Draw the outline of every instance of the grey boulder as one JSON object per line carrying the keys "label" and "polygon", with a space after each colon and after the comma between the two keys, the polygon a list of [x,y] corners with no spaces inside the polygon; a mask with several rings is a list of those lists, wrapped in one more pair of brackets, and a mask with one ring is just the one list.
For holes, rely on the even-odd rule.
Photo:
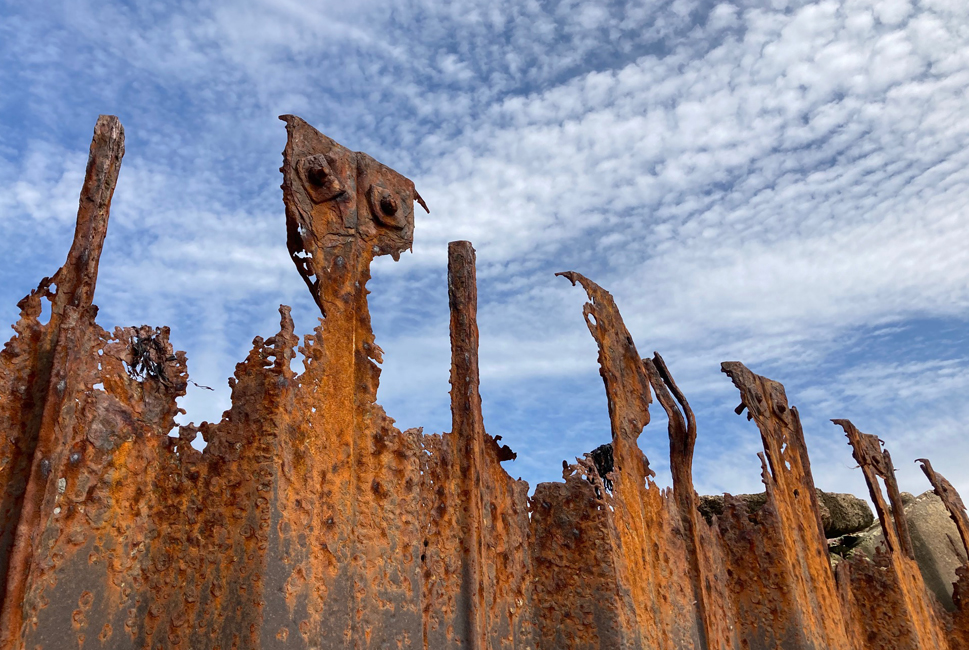
{"label": "grey boulder", "polygon": [[[866,529],[873,523],[874,517],[867,502],[851,494],[831,493],[817,490],[818,502],[826,538],[832,538]],[[713,516],[721,516],[724,509],[724,497],[721,495],[699,496],[698,509],[708,522],[712,521]],[[754,515],[766,502],[766,492],[752,494],[741,494],[734,497],[745,503],[748,513]]]}
{"label": "grey boulder", "polygon": [[827,538],[834,538],[865,529],[874,523],[874,516],[867,502],[851,494],[825,492],[817,490],[825,533]]}

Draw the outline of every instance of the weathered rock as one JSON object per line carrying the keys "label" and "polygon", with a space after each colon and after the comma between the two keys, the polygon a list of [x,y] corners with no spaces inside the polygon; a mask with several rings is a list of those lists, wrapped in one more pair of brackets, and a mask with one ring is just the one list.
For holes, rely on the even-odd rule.
{"label": "weathered rock", "polygon": [[824,523],[826,536],[831,539],[862,530],[870,526],[874,520],[874,516],[867,502],[851,494],[825,492],[818,490],[819,501],[822,507],[822,519]]}
{"label": "weathered rock", "polygon": [[[851,494],[824,492],[816,489],[819,507],[826,537],[830,539],[863,530],[871,525],[874,520],[874,516],[867,502]],[[722,515],[725,503],[722,495],[699,496],[698,510],[709,523],[713,517]],[[767,501],[766,493],[736,495],[732,498],[740,500],[746,505],[748,515],[755,515]]]}
{"label": "weathered rock", "polygon": [[[713,516],[719,517],[722,516],[725,508],[725,495],[703,495],[698,497],[698,510],[708,523],[713,523]],[[734,499],[738,500],[744,504],[748,515],[754,515],[767,503],[767,495],[765,491],[760,493],[749,494],[729,495]]]}
{"label": "weathered rock", "polygon": [[[909,527],[916,560],[926,585],[948,611],[952,611],[956,608],[952,598],[954,584],[957,579],[956,570],[967,562],[967,557],[957,529],[942,501],[934,492],[928,491],[916,497],[904,507],[904,515]],[[876,524],[858,534],[855,542],[846,539],[844,549],[871,558],[875,557],[876,549],[884,543],[884,536],[880,524]]]}

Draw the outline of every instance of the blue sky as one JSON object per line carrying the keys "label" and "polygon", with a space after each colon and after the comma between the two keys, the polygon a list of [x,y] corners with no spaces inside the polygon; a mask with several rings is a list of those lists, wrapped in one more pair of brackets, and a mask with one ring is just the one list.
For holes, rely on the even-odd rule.
{"label": "blue sky", "polygon": [[[354,2],[266,0],[148,3],[70,1],[0,3],[0,322],[13,323],[18,299],[62,263],[69,245],[90,134],[99,112],[119,115],[128,142],[97,290],[101,325],[171,325],[175,346],[187,351],[192,379],[216,391],[188,387],[185,421],[217,420],[229,401],[226,380],[255,337],[276,332],[278,303],[292,304],[298,332],[310,332],[319,314],[286,255],[279,168],[286,131],[276,115],[295,112],[343,145],[369,153],[414,180],[432,213],[418,213],[414,253],[376,263],[370,300],[378,342],[386,353],[379,399],[401,428],[449,429],[446,242],[469,238],[478,250],[482,380],[486,426],[520,454],[506,469],[532,483],[559,478],[562,461],[608,441],[608,417],[593,342],[581,318],[582,293],[553,272],[582,271],[613,293],[642,355],[660,351],[699,415],[695,482],[700,493],[760,491],[757,429],[732,411],[739,398],[718,363],[740,359],[755,371],[783,382],[802,415],[817,484],[824,489],[866,493],[843,436],[827,419],[845,417],[889,444],[903,489],[918,493],[929,487],[912,460],[925,455],[969,497],[969,63],[969,6],[962,0],[852,0],[844,2],[552,2],[489,0]],[[662,485],[669,484],[665,420],[657,408],[640,441]]]}

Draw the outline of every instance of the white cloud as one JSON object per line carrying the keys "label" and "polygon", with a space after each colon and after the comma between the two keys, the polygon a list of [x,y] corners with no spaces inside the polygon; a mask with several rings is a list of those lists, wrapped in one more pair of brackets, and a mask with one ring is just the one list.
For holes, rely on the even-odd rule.
{"label": "white cloud", "polygon": [[[874,417],[899,386],[832,369],[831,361],[852,347],[860,328],[920,318],[969,319],[969,95],[969,33],[966,3],[949,0],[761,3],[652,2],[630,5],[518,2],[303,3],[269,0],[122,11],[112,3],[79,4],[55,18],[26,17],[10,34],[31,77],[22,103],[38,110],[38,133],[28,145],[4,135],[0,234],[41,222],[70,223],[85,151],[52,144],[61,125],[81,111],[67,99],[75,88],[91,110],[122,110],[130,139],[99,291],[104,318],[174,323],[177,344],[189,349],[193,377],[222,391],[212,402],[200,392],[188,406],[212,419],[225,402],[224,380],[254,334],[274,332],[275,303],[296,301],[298,327],[312,327],[312,310],[285,256],[277,173],[284,132],[273,114],[295,110],[348,146],[368,152],[414,178],[433,212],[419,218],[414,255],[375,268],[375,325],[387,359],[381,396],[406,427],[428,420],[445,427],[447,379],[445,243],[470,238],[478,249],[484,382],[509,417],[511,446],[530,449],[529,476],[554,477],[558,462],[541,471],[548,457],[578,455],[594,441],[579,410],[600,403],[594,347],[580,319],[581,293],[550,273],[575,267],[613,291],[643,354],[658,348],[707,420],[697,474],[709,489],[726,489],[741,464],[747,484],[757,482],[756,433],[729,412],[736,395],[718,371],[719,360],[736,357],[780,379],[791,377],[820,423],[843,404],[900,438],[903,454],[916,449],[901,421]],[[927,359],[920,375],[940,378],[932,390],[909,395],[910,402],[964,393],[949,360]],[[816,465],[845,471],[843,439],[821,427],[811,433]],[[935,417],[927,455],[952,443],[956,419]],[[804,380],[814,372],[823,387],[845,382],[844,392],[813,397]],[[568,430],[557,446],[543,418]],[[556,388],[567,386],[577,393],[556,399]],[[565,426],[553,414],[582,423]]]}
{"label": "white cloud", "polygon": [[9,223],[21,216],[29,217],[40,225],[61,226],[72,224],[77,211],[77,202],[85,170],[86,154],[76,151],[69,151],[57,146],[34,141],[24,154],[16,171],[8,166],[3,175],[6,191],[0,194],[0,222]]}

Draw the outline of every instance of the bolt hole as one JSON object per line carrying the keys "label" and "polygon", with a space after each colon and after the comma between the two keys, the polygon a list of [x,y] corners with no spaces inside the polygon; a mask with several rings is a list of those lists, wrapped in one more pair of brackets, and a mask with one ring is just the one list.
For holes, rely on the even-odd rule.
{"label": "bolt hole", "polygon": [[324,185],[329,175],[328,170],[321,166],[313,166],[308,170],[307,175],[309,181],[316,186],[320,186]]}
{"label": "bolt hole", "polygon": [[384,195],[380,200],[380,208],[383,213],[388,216],[393,216],[398,210],[398,202],[392,195]]}

